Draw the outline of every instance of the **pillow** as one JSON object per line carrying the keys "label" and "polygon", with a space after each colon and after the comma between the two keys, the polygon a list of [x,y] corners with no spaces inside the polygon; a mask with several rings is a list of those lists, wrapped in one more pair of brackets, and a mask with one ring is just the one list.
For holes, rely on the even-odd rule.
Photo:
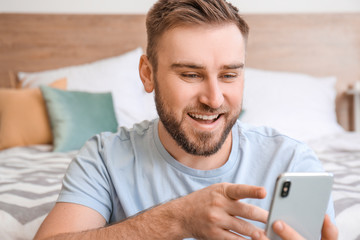
{"label": "pillow", "polygon": [[[48,144],[52,143],[52,135],[44,101],[39,88],[32,89],[0,89],[0,150],[3,149],[18,146],[24,146],[38,144]],[[61,79],[52,83],[51,86],[66,89],[66,79]]]}
{"label": "pillow", "polygon": [[248,68],[245,71],[245,77],[244,98],[243,107],[246,111],[241,118],[242,121],[254,125],[263,125],[272,127],[289,136],[304,141],[306,141],[328,135],[330,135],[344,131],[337,122],[335,110],[335,103],[336,93],[335,89],[336,77],[330,77],[318,78],[303,74],[284,72],[266,71]]}
{"label": "pillow", "polygon": [[68,90],[84,91],[91,92],[112,92],[113,99],[117,118],[120,125],[130,127],[135,123],[147,119],[149,120],[155,118],[157,114],[153,97],[153,94],[146,93],[141,82],[138,71],[139,60],[143,52],[141,48],[138,48],[119,56],[105,59],[88,64],[74,66],[40,72],[30,73],[21,72],[17,75],[23,86],[36,87],[51,82],[60,77],[66,77],[68,80]]}
{"label": "pillow", "polygon": [[54,140],[54,152],[63,152],[80,149],[89,138],[98,133],[106,131],[115,132],[117,129],[117,123],[114,111],[111,93],[93,93],[74,91],[64,91],[45,86],[40,86],[41,90],[45,100]]}

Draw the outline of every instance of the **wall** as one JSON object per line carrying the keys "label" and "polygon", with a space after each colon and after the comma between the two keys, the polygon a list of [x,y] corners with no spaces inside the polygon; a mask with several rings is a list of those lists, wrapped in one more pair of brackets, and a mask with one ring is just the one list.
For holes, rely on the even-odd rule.
{"label": "wall", "polygon": [[[134,13],[146,13],[147,11],[156,0],[60,0],[0,0],[0,12],[36,13],[125,13],[129,14]],[[305,12],[309,13],[316,12],[360,12],[360,0],[275,0],[229,0],[240,9],[242,13],[301,13]]]}

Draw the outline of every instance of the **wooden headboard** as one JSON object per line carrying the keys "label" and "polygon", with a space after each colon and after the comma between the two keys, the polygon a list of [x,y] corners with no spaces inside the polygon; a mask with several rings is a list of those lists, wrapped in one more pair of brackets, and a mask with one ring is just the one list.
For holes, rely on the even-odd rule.
{"label": "wooden headboard", "polygon": [[106,57],[115,56],[140,46],[144,48],[146,43],[145,16],[141,15],[68,15],[26,14],[0,14],[0,86],[5,87],[16,87],[16,72],[21,71],[30,72],[56,68],[78,64],[86,63]]}
{"label": "wooden headboard", "polygon": [[[0,87],[13,87],[17,86],[16,71],[37,71],[85,63],[104,58],[118,55],[141,45],[145,49],[146,39],[144,15],[70,15],[48,14],[0,14]],[[247,66],[263,69],[299,72],[310,74],[316,76],[334,76],[338,77],[337,90],[337,114],[339,123],[347,129],[352,129],[350,98],[344,93],[355,81],[360,80],[360,14],[296,14],[292,15],[276,14],[244,16],[251,28],[247,53]]]}

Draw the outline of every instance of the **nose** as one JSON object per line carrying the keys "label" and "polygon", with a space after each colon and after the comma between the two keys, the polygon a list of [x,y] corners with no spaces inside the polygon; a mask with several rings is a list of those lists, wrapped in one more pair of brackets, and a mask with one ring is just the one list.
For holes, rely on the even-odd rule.
{"label": "nose", "polygon": [[204,81],[203,82],[202,90],[199,99],[200,102],[210,107],[215,109],[220,107],[223,103],[224,99],[223,93],[218,80],[215,76],[214,78],[209,78]]}

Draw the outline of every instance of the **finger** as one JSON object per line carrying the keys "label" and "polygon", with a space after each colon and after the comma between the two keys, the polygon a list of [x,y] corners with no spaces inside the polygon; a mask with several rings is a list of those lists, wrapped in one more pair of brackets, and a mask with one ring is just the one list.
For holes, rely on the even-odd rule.
{"label": "finger", "polygon": [[[237,217],[229,215],[227,212],[223,211],[213,211],[209,217],[208,222],[211,226],[215,226],[217,227],[213,229],[220,229],[232,231],[235,233],[241,234],[245,236],[249,236],[255,231],[262,230],[249,222]],[[210,235],[214,235],[214,232],[213,234]]]}
{"label": "finger", "polygon": [[253,232],[252,236],[251,234],[251,239],[254,240],[269,240],[269,237],[268,239],[264,231],[262,230],[258,231]]}
{"label": "finger", "polygon": [[256,231],[260,231],[261,229],[252,224],[251,223],[240,218],[234,217],[229,217],[224,223],[224,224],[223,228],[231,230],[239,234],[241,234],[245,236],[250,236]]}
{"label": "finger", "polygon": [[233,232],[226,229],[217,229],[217,230],[212,232],[209,236],[206,236],[206,238],[200,238],[203,239],[214,240],[219,239],[236,240],[243,239],[241,240],[245,240],[247,239]]}
{"label": "finger", "polygon": [[[212,240],[213,239],[224,239],[235,240],[242,239],[246,240],[247,238],[242,237],[244,236],[239,235],[239,233],[245,235],[245,236],[249,236],[249,234],[243,234],[242,231],[237,231],[236,227],[234,227],[234,220],[236,223],[237,219],[234,217],[232,217],[228,215],[225,217],[221,215],[218,215],[221,217],[222,221],[218,221],[218,223],[216,227],[211,229],[209,233],[206,237],[206,239]],[[258,230],[262,230],[260,229],[255,229]],[[244,222],[246,221],[241,220]]]}
{"label": "finger", "polygon": [[295,230],[288,225],[286,224],[282,221],[278,220],[279,221],[275,221],[272,227],[273,227],[274,232],[278,235],[284,240],[305,240],[302,236],[298,234]]}
{"label": "finger", "polygon": [[241,184],[230,184],[225,187],[225,196],[233,200],[237,200],[247,198],[254,198],[261,199],[266,197],[266,191],[264,187],[253,186],[249,185]]}
{"label": "finger", "polygon": [[322,240],[327,240],[338,239],[338,230],[336,226],[332,223],[329,216],[327,215],[325,215],[325,217],[322,229]]}
{"label": "finger", "polygon": [[[245,238],[236,233],[232,231],[227,230],[223,230],[227,233],[224,233],[224,238],[220,238],[221,239],[226,239],[237,240],[241,239],[242,240],[247,240],[247,238]],[[219,238],[215,238],[215,239],[219,239]]]}
{"label": "finger", "polygon": [[225,211],[227,211],[230,215],[237,216],[248,219],[265,223],[267,222],[268,215],[268,211],[265,210],[257,206],[256,206],[238,201],[234,201],[233,204],[229,205]]}

